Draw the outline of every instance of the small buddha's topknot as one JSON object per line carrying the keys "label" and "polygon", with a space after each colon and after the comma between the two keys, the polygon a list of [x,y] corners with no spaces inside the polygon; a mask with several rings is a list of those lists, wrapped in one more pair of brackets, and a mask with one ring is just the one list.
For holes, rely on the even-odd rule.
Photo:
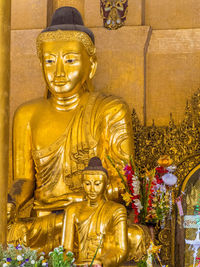
{"label": "small buddha's topknot", "polygon": [[101,159],[98,157],[94,157],[92,158],[91,158],[88,164],[88,165],[83,171],[100,171],[104,172],[108,177],[108,173],[107,171],[102,165]]}

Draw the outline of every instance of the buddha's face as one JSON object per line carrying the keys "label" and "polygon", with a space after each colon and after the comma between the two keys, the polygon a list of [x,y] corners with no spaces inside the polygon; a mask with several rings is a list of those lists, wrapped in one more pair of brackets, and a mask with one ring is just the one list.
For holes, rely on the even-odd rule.
{"label": "buddha's face", "polygon": [[85,49],[81,43],[77,41],[53,41],[49,42],[43,42],[43,70],[45,79],[47,83],[49,89],[52,94],[61,97],[67,97],[79,91],[83,84],[88,78],[90,74],[91,66],[91,62],[90,58]]}
{"label": "buddha's face", "polygon": [[102,174],[97,171],[96,174],[85,174],[83,177],[83,184],[84,190],[88,198],[93,201],[97,201],[97,200],[101,199],[104,194],[104,192],[106,188],[106,180],[105,175]]}

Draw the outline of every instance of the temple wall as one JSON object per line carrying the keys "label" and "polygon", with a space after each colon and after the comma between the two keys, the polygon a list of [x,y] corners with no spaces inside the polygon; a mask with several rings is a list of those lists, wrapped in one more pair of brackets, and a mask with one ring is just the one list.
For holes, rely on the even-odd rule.
{"label": "temple wall", "polygon": [[96,41],[98,62],[98,67],[96,76],[94,80],[95,87],[97,90],[101,90],[105,92],[123,97],[129,105],[132,110],[134,106],[142,123],[144,119],[143,114],[144,84],[144,50],[150,29],[148,26],[142,26],[138,27],[132,26],[127,26],[115,31],[109,31],[103,28],[92,28],[96,37]]}
{"label": "temple wall", "polygon": [[200,15],[199,17],[200,9],[200,0],[161,0],[163,1],[155,0],[145,0],[145,24],[151,25],[153,29],[181,29],[200,28]]}
{"label": "temple wall", "polygon": [[9,152],[10,156],[9,173],[10,178],[9,181],[9,187],[11,183],[12,171],[12,166],[11,162],[12,154],[11,138],[12,134],[12,122],[14,113],[18,106],[34,98],[43,97],[45,89],[45,84],[42,76],[40,64],[36,52],[36,37],[47,24],[47,19],[48,9],[47,0],[12,0],[11,17],[11,65],[10,88],[10,125]]}
{"label": "temple wall", "polygon": [[115,31],[110,31],[102,27],[102,19],[100,15],[100,0],[12,0],[12,28],[11,51],[11,87],[10,104],[11,124],[13,113],[20,104],[31,99],[43,96],[46,88],[42,77],[40,65],[36,55],[35,40],[38,34],[48,23],[54,9],[64,5],[72,5],[79,9],[83,16],[86,26],[90,27],[95,33],[98,59],[98,68],[94,82],[96,89],[121,96],[125,99],[131,108],[135,108],[141,122],[150,126],[154,118],[155,125],[168,125],[170,113],[172,113],[176,124],[180,123],[183,117],[186,102],[200,86],[200,0],[194,0],[129,0],[129,9],[125,26]]}
{"label": "temple wall", "polygon": [[172,112],[175,123],[180,123],[184,114],[186,102],[200,86],[200,29],[180,29],[176,30],[153,30],[147,54],[147,63],[146,78],[147,82],[146,91],[147,101],[146,106],[147,122],[149,125],[154,118],[156,125],[166,125],[169,119],[170,112]]}

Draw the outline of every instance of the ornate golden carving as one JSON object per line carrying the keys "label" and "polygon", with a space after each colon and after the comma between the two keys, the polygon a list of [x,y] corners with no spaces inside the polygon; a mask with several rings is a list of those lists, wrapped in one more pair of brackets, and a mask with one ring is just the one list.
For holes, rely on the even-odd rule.
{"label": "ornate golden carving", "polygon": [[[192,97],[190,101],[186,105],[184,118],[180,125],[175,125],[172,114],[170,116],[169,126],[157,127],[153,122],[152,126],[142,126],[134,110],[132,116],[133,122],[133,126],[135,149],[135,155],[136,163],[140,170],[151,169],[157,165],[157,161],[160,155],[168,155],[173,159],[174,163],[177,167],[177,169],[175,173],[178,178],[177,186],[174,191],[176,197],[180,193],[182,184],[186,176],[199,164],[200,152],[200,88]],[[174,267],[175,233],[175,219],[176,214],[172,214],[171,224],[169,225],[159,233],[158,237],[163,246],[161,252],[162,260],[167,264],[172,264]]]}
{"label": "ornate golden carving", "polygon": [[171,229],[167,227],[165,229],[161,230],[159,234],[158,233],[158,238],[162,246],[161,250],[161,254],[162,262],[165,263],[163,262],[168,262],[171,256],[171,248],[170,250],[171,244]]}
{"label": "ornate golden carving", "polygon": [[180,125],[175,125],[172,115],[170,117],[169,125],[165,127],[156,127],[154,123],[150,126],[143,126],[142,127],[134,110],[132,115],[135,145],[136,151],[135,155],[137,164],[141,170],[146,168],[150,169],[156,166],[159,156],[166,154],[170,156],[173,159],[174,163],[177,167],[176,175],[178,176],[178,187],[179,187],[184,178],[199,162],[198,158],[200,154],[200,147],[199,143],[200,135],[199,129],[200,123],[200,89],[194,95],[189,103],[187,103],[185,113],[184,119]]}
{"label": "ornate golden carving", "polygon": [[81,42],[90,56],[94,55],[96,53],[96,49],[92,41],[88,35],[86,33],[78,31],[68,31],[56,30],[58,31],[54,31],[44,32],[40,33],[38,37],[36,42],[37,50],[38,57],[41,59],[42,55],[42,50],[41,46],[43,42],[60,41],[77,41]]}
{"label": "ornate golden carving", "polygon": [[101,0],[100,3],[100,8],[101,16],[103,19],[104,27],[110,30],[115,30],[123,26],[125,22],[128,11],[128,0]]}

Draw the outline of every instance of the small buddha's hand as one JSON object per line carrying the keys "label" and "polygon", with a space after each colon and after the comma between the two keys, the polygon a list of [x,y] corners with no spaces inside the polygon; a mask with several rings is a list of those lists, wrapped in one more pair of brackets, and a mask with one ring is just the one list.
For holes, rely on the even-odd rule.
{"label": "small buddha's hand", "polygon": [[109,261],[111,260],[108,258],[104,258],[106,259],[102,259],[102,263],[103,267],[109,267],[113,266],[113,261]]}
{"label": "small buddha's hand", "polygon": [[99,259],[102,263],[103,265],[103,267],[109,267],[116,266],[119,264],[116,262],[114,262],[115,256],[114,254],[116,253],[108,252],[110,253],[106,253],[102,255]]}
{"label": "small buddha's hand", "polygon": [[82,193],[69,193],[66,195],[67,199],[66,200],[70,202],[80,202],[84,200],[84,194]]}
{"label": "small buddha's hand", "polygon": [[8,224],[12,222],[15,218],[16,214],[16,205],[13,203],[7,203],[7,222]]}

